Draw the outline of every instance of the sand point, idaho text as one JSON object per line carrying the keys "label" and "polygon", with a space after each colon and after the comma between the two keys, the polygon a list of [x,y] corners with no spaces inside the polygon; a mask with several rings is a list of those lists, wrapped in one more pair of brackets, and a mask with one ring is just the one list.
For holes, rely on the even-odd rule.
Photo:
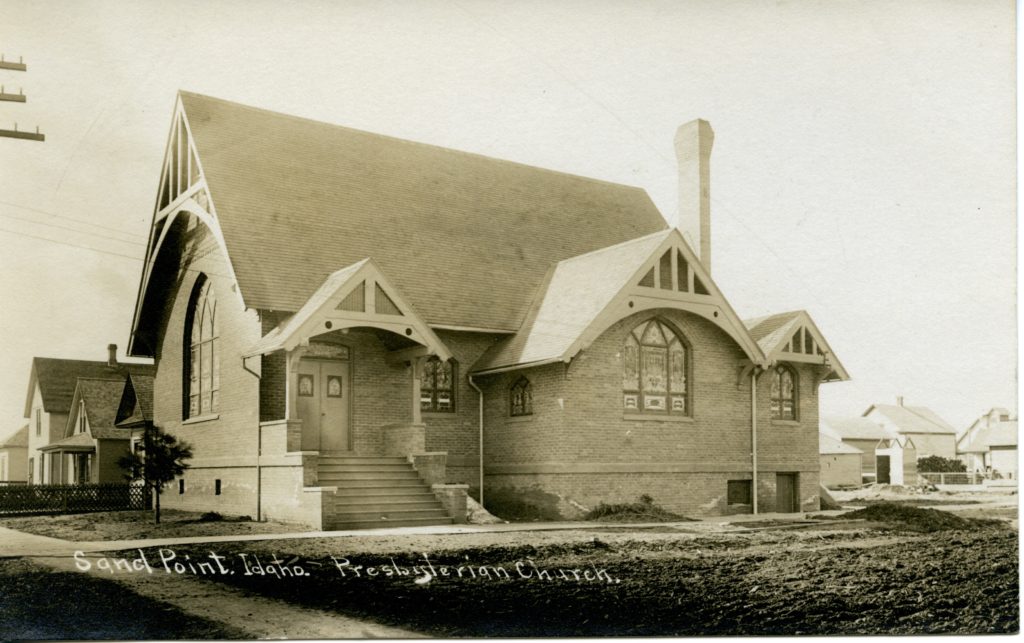
{"label": "sand point, idaho text", "polygon": [[76,551],[73,557],[78,571],[117,574],[130,573],[211,576],[243,575],[288,579],[330,573],[347,580],[399,579],[404,578],[421,585],[437,579],[457,579],[491,581],[531,580],[547,582],[597,583],[617,584],[621,581],[595,565],[577,568],[544,568],[528,557],[505,564],[476,564],[468,560],[456,564],[438,563],[425,553],[410,564],[398,562],[392,557],[368,564],[340,556],[330,556],[330,562],[315,561],[283,560],[276,555],[264,556],[241,552],[228,556],[209,550],[205,555],[181,554],[172,549],[160,548],[155,552],[138,549],[136,556],[122,557],[88,555],[82,551]]}

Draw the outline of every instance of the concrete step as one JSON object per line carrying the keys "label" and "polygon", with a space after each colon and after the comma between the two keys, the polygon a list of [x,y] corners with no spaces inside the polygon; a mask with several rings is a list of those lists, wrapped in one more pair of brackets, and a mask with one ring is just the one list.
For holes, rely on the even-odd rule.
{"label": "concrete step", "polygon": [[391,465],[398,464],[411,466],[406,457],[400,456],[364,456],[342,455],[320,455],[317,460],[319,464],[354,464],[358,465],[375,464]]}
{"label": "concrete step", "polygon": [[338,489],[334,497],[339,502],[354,504],[370,504],[382,502],[420,502],[437,501],[433,493],[409,487],[396,489],[384,488],[361,488],[356,490],[344,489]]}
{"label": "concrete step", "polygon": [[317,467],[319,472],[399,472],[416,471],[407,463],[326,463],[320,462]]}
{"label": "concrete step", "polygon": [[423,501],[402,501],[367,503],[351,503],[336,499],[332,504],[333,515],[341,515],[351,513],[361,513],[366,512],[385,515],[389,515],[389,512],[402,511],[439,511],[444,512],[443,506],[435,499]]}
{"label": "concrete step", "polygon": [[329,476],[325,478],[320,478],[317,485],[323,487],[333,486],[338,487],[339,492],[343,489],[393,489],[400,490],[409,489],[426,490],[426,485],[418,478],[386,479],[375,478],[367,479],[351,479]]}
{"label": "concrete step", "polygon": [[321,480],[327,478],[337,480],[405,480],[420,480],[418,473],[414,470],[410,469],[402,471],[325,471],[318,468],[318,476]]}
{"label": "concrete step", "polygon": [[423,518],[413,519],[409,518],[401,519],[350,521],[344,521],[333,519],[326,524],[325,530],[351,530],[422,526],[449,525],[454,523],[450,517],[444,518]]}
{"label": "concrete step", "polygon": [[431,509],[399,509],[380,511],[332,511],[331,516],[332,521],[350,522],[369,521],[379,521],[417,519],[449,519],[443,508],[439,507]]}

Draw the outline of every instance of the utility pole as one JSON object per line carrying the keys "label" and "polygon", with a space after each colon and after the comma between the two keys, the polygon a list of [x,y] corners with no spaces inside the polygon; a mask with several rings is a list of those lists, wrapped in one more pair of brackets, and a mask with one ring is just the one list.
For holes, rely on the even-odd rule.
{"label": "utility pole", "polygon": [[[45,135],[39,132],[38,125],[35,132],[19,131],[16,121],[12,129],[0,129],[0,137],[40,141],[41,142],[45,140]],[[21,88],[18,94],[8,93],[2,84],[0,86],[0,101],[9,102],[27,103],[27,98]],[[27,71],[27,66],[20,57],[17,63],[4,60],[3,55],[0,53],[0,69],[25,72]]]}

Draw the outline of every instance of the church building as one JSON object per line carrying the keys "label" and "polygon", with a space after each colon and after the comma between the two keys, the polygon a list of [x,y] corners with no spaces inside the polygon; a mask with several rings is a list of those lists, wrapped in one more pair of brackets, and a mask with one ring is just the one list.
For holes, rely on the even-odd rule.
{"label": "church building", "polygon": [[669,227],[644,190],[275,113],[182,91],[174,111],[133,322],[128,355],[154,358],[153,423],[193,446],[191,466],[164,496],[165,506],[296,522],[320,529],[463,522],[467,492],[502,518],[574,519],[601,502],[632,502],[642,495],[685,515],[814,510],[819,505],[818,384],[849,377],[809,315],[801,310],[745,321],[739,318],[711,277],[709,170],[713,133],[705,121],[691,121],[677,131],[681,230]]}

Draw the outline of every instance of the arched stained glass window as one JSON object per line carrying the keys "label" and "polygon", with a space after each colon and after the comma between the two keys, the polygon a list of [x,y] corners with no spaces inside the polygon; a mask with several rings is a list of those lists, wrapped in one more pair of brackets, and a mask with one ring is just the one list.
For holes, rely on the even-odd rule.
{"label": "arched stained glass window", "polygon": [[625,340],[623,348],[623,401],[625,410],[649,413],[687,415],[691,412],[688,390],[689,352],[683,340],[664,322],[654,319],[642,323],[632,330]]}
{"label": "arched stained glass window", "polygon": [[519,416],[532,415],[532,386],[528,379],[524,377],[520,377],[512,386],[510,390],[510,416]]}
{"label": "arched stained glass window", "polygon": [[424,362],[421,378],[421,410],[428,412],[455,412],[455,396],[456,364],[454,360],[442,361],[436,357],[434,357]]}
{"label": "arched stained glass window", "polygon": [[185,362],[185,387],[187,406],[186,418],[216,413],[219,407],[219,353],[217,344],[218,332],[216,301],[210,280],[201,275],[194,290],[186,325],[187,329],[186,343],[188,347]]}
{"label": "arched stained glass window", "polygon": [[797,376],[789,366],[779,365],[771,371],[771,419],[788,420],[797,420]]}

